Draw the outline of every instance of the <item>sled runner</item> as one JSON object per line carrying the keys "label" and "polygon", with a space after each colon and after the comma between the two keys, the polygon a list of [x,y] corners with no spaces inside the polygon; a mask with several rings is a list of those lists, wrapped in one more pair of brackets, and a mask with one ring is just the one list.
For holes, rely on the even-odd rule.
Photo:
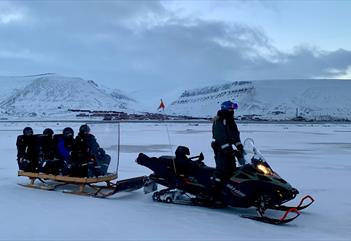
{"label": "sled runner", "polygon": [[[28,177],[31,181],[27,184],[18,184],[25,187],[46,190],[56,190],[65,186],[71,186],[71,189],[64,189],[63,192],[72,194],[90,196],[104,198],[115,194],[122,191],[131,191],[139,189],[143,187],[147,177],[143,176],[131,178],[113,182],[113,181],[117,179],[117,174],[110,173],[106,175],[97,177],[73,177],[67,176],[38,173],[18,171],[18,176]],[[40,180],[40,184],[34,182],[37,180]]]}
{"label": "sled runner", "polygon": [[[202,163],[203,157],[202,155],[192,158],[188,158],[188,168],[182,168],[188,171],[195,163],[196,165],[190,173],[179,172],[180,166],[177,158],[171,156],[149,157],[141,152],[137,159],[137,163],[150,169],[154,172],[149,176],[149,180],[143,189],[149,189],[144,193],[149,193],[153,192],[152,199],[158,202],[201,206],[215,208],[235,207],[242,208],[249,208],[254,207],[257,212],[257,216],[242,215],[241,217],[257,221],[273,224],[283,224],[288,223],[300,216],[300,211],[310,206],[315,200],[309,195],[304,196],[297,206],[289,206],[283,205],[297,197],[299,191],[293,187],[276,173],[269,165],[261,154],[254,145],[252,139],[246,139],[244,144],[247,155],[251,154],[252,156],[246,164],[237,168],[228,179],[222,180],[219,187],[213,186],[213,178],[215,169],[207,166]],[[168,188],[156,191],[155,184],[159,184]],[[199,160],[193,161],[194,158]]]}

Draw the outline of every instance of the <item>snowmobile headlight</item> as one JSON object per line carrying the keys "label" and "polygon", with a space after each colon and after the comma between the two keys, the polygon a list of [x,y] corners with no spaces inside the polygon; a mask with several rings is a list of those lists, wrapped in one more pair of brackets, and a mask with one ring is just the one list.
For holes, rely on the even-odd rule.
{"label": "snowmobile headlight", "polygon": [[257,169],[264,173],[266,175],[271,175],[273,174],[271,169],[262,164],[258,164],[257,167]]}

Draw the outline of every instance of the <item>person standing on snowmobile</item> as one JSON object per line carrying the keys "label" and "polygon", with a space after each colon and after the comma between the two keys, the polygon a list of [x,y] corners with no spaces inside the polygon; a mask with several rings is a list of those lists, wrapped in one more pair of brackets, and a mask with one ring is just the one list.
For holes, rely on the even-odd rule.
{"label": "person standing on snowmobile", "polygon": [[[214,140],[211,144],[214,151],[216,165],[216,169],[214,174],[213,181],[216,183],[222,183],[224,179],[229,178],[236,169],[236,157],[241,165],[245,163],[245,161],[243,158],[244,151],[243,146],[240,139],[240,133],[234,119],[234,110],[238,108],[237,104],[230,101],[226,101],[221,104],[221,108],[218,112],[214,119],[212,129],[213,138]],[[233,149],[232,145],[235,145],[236,150]]]}

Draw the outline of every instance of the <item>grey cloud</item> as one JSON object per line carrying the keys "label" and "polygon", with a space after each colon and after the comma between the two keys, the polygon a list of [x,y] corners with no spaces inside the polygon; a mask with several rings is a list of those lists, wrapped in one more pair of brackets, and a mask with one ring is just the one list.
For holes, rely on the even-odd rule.
{"label": "grey cloud", "polygon": [[274,63],[264,60],[257,61],[253,67],[256,72],[260,75],[255,78],[258,79],[266,79],[273,78],[271,79],[288,78],[311,78],[320,77],[331,78],[346,74],[347,69],[351,66],[351,51],[341,49],[334,51],[321,51],[314,48],[306,47],[299,47],[301,48],[296,48],[294,52],[289,54],[280,52],[277,57],[280,61]]}
{"label": "grey cloud", "polygon": [[[260,79],[327,77],[344,73],[351,64],[351,52],[343,49],[331,52],[325,52],[310,48],[302,47],[297,49],[292,53],[283,53],[276,49],[269,38],[262,30],[240,24],[230,24],[219,22],[182,19],[178,19],[164,9],[158,1],[101,1],[74,1],[24,1],[14,3],[25,9],[30,21],[26,24],[16,24],[0,25],[0,53],[26,53],[22,60],[18,54],[15,59],[0,54],[1,74],[31,74],[45,72],[54,72],[62,74],[80,76],[127,90],[150,90],[165,91],[179,87],[187,88],[225,80],[230,81],[237,80]],[[150,15],[164,19],[159,23],[148,25]],[[33,58],[28,56],[32,52]]]}

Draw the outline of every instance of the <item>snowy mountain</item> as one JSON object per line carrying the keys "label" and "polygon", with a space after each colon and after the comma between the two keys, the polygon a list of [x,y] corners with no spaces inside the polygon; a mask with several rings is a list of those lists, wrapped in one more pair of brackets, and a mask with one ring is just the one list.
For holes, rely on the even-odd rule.
{"label": "snowy mountain", "polygon": [[37,117],[55,117],[67,115],[67,109],[111,110],[130,112],[130,107],[135,101],[118,90],[108,90],[104,88],[100,88],[94,81],[71,77],[66,77],[54,74],[44,74],[24,77],[0,77],[0,81],[2,88],[0,92],[0,110],[3,115],[22,117],[28,116]]}
{"label": "snowy mountain", "polygon": [[261,119],[276,120],[285,120],[300,116],[306,119],[317,120],[337,120],[346,119],[351,120],[351,80],[321,79],[310,79],[306,80],[301,79],[297,80],[272,80],[250,81],[239,81],[184,91],[179,98],[170,105],[168,112],[172,114],[179,114],[206,117],[210,117],[214,115],[223,101],[232,100],[238,103],[239,108],[236,112],[236,116],[241,117],[255,116]]}
{"label": "snowy mountain", "polygon": [[[249,118],[257,118],[271,120],[288,120],[299,116],[306,119],[319,120],[339,120],[346,119],[351,120],[351,80],[324,79],[306,80],[271,80],[249,81],[239,81],[183,91],[178,100],[173,93],[181,93],[181,90],[170,92],[166,99],[166,113],[174,115],[184,115],[200,117],[213,117],[223,101],[228,100],[233,100],[239,104],[239,108],[236,112],[236,116],[242,119]],[[0,77],[0,112],[3,117],[26,117],[49,118],[72,117],[76,114],[66,110],[71,109],[79,109],[121,111],[126,112],[144,111],[148,108],[140,106],[142,102],[146,107],[149,103],[148,111],[155,112],[159,102],[159,93],[150,93],[154,98],[145,98],[138,103],[131,97],[120,90],[98,85],[95,81],[74,77],[67,77],[49,73],[45,74],[19,77]],[[168,100],[175,100],[169,105]]]}

